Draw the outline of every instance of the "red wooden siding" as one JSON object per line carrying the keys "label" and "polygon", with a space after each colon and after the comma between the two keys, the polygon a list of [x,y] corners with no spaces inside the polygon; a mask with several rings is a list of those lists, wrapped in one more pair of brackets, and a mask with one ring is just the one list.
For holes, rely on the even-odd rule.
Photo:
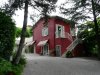
{"label": "red wooden siding", "polygon": [[[71,43],[71,41],[67,38],[55,38],[55,47],[57,45],[61,45],[61,54],[63,54],[66,50],[66,49]],[[65,32],[71,33],[70,32],[70,26],[67,22],[66,24],[65,22],[58,19],[58,20],[55,21],[55,25],[58,24],[65,26],[64,27]]]}
{"label": "red wooden siding", "polygon": [[34,29],[33,30],[33,40],[35,41],[36,47],[36,53],[40,54],[41,52],[41,46],[36,45],[41,41],[46,40],[48,40],[49,47],[49,51],[50,55],[54,56],[55,54],[55,49],[56,45],[60,45],[61,47],[61,54],[63,54],[66,50],[66,48],[73,42],[67,38],[56,38],[55,34],[56,30],[56,24],[58,24],[64,26],[64,28],[65,32],[70,33],[70,27],[71,27],[69,23],[67,23],[60,19],[58,19],[54,17],[52,19],[51,17],[48,21],[48,36],[42,36],[42,31],[43,27],[44,19],[40,19],[36,24]]}

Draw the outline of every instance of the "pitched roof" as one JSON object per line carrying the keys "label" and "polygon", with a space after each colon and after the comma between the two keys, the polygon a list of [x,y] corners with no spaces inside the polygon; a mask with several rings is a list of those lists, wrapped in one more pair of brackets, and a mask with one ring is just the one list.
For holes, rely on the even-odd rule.
{"label": "pitched roof", "polygon": [[[74,27],[76,23],[73,21],[63,18],[59,16],[48,16],[49,19],[53,18],[61,20],[65,22],[66,23],[68,23],[72,26],[70,27]],[[37,26],[36,25],[39,21],[44,19],[44,17],[42,17],[33,25],[32,29],[33,29]]]}

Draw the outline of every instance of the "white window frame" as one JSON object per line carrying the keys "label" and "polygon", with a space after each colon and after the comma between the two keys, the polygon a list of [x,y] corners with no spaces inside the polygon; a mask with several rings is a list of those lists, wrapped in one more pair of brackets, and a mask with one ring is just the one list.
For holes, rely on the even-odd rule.
{"label": "white window frame", "polygon": [[42,32],[42,36],[47,36],[48,34],[48,27],[43,27]]}
{"label": "white window frame", "polygon": [[[62,25],[56,24],[56,38],[65,38],[65,27]],[[58,31],[59,33],[58,27],[61,27],[61,32],[59,37]]]}

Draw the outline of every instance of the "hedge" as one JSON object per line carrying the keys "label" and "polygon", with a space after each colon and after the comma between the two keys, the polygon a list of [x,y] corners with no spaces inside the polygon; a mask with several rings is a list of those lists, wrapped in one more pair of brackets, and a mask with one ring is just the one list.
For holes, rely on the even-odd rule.
{"label": "hedge", "polygon": [[10,56],[12,55],[13,47],[14,49],[15,37],[15,24],[11,18],[11,17],[6,15],[5,13],[1,12],[0,13],[0,57],[1,57],[7,60],[10,60]]}

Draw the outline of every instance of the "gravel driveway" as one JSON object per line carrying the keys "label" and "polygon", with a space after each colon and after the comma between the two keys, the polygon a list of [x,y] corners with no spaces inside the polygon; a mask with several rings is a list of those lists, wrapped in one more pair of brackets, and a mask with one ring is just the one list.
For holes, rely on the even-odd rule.
{"label": "gravel driveway", "polygon": [[41,56],[34,54],[36,55],[30,54],[26,54],[27,62],[26,66],[22,75],[100,75],[100,61],[94,59],[84,58],[67,58],[53,57],[45,56]]}

